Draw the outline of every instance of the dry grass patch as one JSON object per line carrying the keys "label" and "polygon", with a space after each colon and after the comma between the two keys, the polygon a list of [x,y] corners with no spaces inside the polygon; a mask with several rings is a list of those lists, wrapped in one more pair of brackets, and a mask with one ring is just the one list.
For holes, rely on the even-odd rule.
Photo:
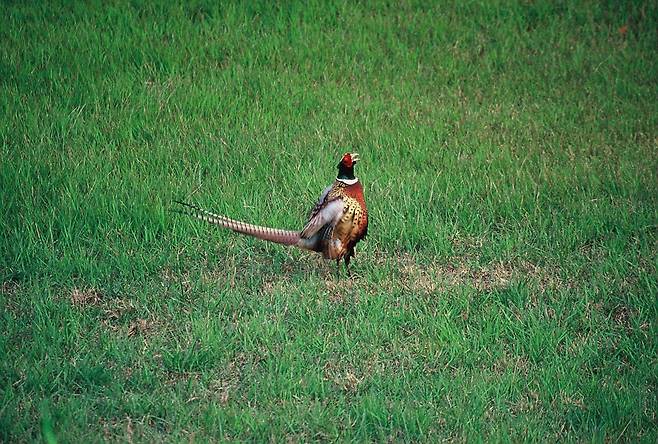
{"label": "dry grass patch", "polygon": [[390,277],[386,279],[385,285],[393,287],[397,285],[416,293],[427,293],[444,292],[456,287],[469,286],[481,292],[488,292],[508,288],[513,281],[532,281],[536,283],[541,292],[551,289],[560,288],[564,285],[558,274],[558,270],[542,267],[527,261],[513,262],[493,262],[483,266],[476,265],[468,261],[468,257],[454,257],[442,262],[432,262],[428,264],[419,263],[413,256],[402,254],[392,259],[388,257],[380,257],[376,259],[379,266],[388,266],[395,270]]}
{"label": "dry grass patch", "polygon": [[25,311],[25,305],[19,295],[21,288],[19,283],[12,280],[3,282],[0,286],[0,296],[2,299],[4,307],[8,312],[12,313],[16,316],[22,315]]}
{"label": "dry grass patch", "polygon": [[137,335],[145,335],[154,329],[155,322],[140,318],[132,321],[129,325],[127,332],[127,334],[129,337]]}
{"label": "dry grass patch", "polygon": [[356,376],[354,371],[350,369],[341,369],[331,362],[327,362],[323,367],[324,373],[324,380],[330,381],[341,390],[348,393],[356,393],[359,387],[365,379],[364,376],[360,378]]}
{"label": "dry grass patch", "polygon": [[102,298],[102,294],[97,290],[93,288],[83,289],[74,288],[71,292],[70,296],[70,300],[73,306],[79,307],[83,307],[93,305],[97,305],[101,302]]}
{"label": "dry grass patch", "polygon": [[0,287],[0,293],[4,296],[9,296],[13,295],[17,293],[19,289],[19,284],[15,281],[11,280],[9,281],[4,281]]}

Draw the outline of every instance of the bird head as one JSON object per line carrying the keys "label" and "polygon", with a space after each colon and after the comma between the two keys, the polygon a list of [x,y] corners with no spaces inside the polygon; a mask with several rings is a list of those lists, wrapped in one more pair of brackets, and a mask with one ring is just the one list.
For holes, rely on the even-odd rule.
{"label": "bird head", "polygon": [[356,153],[345,153],[342,157],[338,165],[338,178],[341,179],[350,180],[355,179],[354,172],[354,167],[359,160],[359,155]]}
{"label": "bird head", "polygon": [[345,168],[353,168],[354,165],[359,161],[359,157],[358,153],[350,153],[348,152],[343,155],[340,161],[338,166],[341,167],[341,166]]}

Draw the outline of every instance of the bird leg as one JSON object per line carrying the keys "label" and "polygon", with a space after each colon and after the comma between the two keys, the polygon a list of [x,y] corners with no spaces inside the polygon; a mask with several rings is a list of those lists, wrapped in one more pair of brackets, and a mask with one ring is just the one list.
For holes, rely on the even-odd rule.
{"label": "bird leg", "polygon": [[348,277],[351,277],[351,274],[349,266],[351,259],[351,255],[349,254],[347,255],[346,255],[344,259],[345,261],[346,270]]}

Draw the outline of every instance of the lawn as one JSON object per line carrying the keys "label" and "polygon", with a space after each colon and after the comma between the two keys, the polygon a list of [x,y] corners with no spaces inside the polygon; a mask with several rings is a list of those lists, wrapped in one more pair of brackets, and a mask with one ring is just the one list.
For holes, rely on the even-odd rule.
{"label": "lawn", "polygon": [[[0,442],[316,441],[658,441],[658,4],[650,1],[538,1],[268,2],[3,2],[0,17],[0,387]],[[230,217],[277,228],[300,229],[320,192],[335,179],[337,162],[344,151],[358,151],[362,159],[356,171],[365,188],[370,220],[368,239],[359,244],[350,279],[316,255],[252,239],[173,213],[172,200],[186,200]]]}

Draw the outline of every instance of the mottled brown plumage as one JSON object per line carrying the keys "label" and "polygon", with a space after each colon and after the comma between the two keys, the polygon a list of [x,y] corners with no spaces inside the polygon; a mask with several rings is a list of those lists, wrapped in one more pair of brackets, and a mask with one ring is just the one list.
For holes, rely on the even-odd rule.
{"label": "mottled brown plumage", "polygon": [[354,167],[359,159],[357,153],[345,153],[338,164],[338,175],[334,183],[325,189],[320,198],[310,213],[307,222],[301,231],[280,230],[249,224],[209,212],[191,204],[178,202],[188,209],[181,212],[211,223],[219,225],[239,233],[265,240],[286,245],[292,245],[321,253],[326,259],[334,259],[339,264],[342,258],[345,262],[348,273],[350,260],[354,255],[355,245],[367,235],[368,215],[361,183],[354,175]]}

